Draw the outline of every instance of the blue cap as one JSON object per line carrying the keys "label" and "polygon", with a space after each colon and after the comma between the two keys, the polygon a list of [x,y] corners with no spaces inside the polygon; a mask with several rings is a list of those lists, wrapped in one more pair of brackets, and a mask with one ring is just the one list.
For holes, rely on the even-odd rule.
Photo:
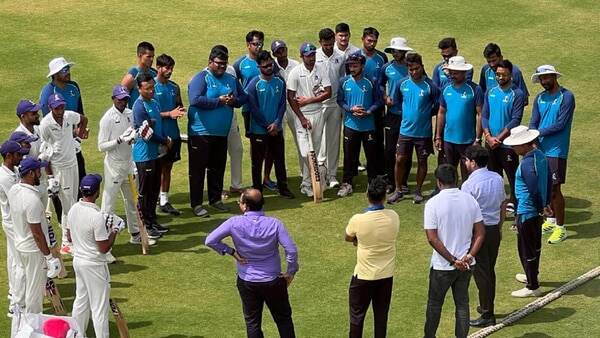
{"label": "blue cap", "polygon": [[348,58],[345,63],[347,64],[352,63],[357,63],[364,64],[366,63],[366,59],[364,55],[363,56],[361,52],[356,52],[348,56]]}
{"label": "blue cap", "polygon": [[317,53],[316,52],[316,46],[308,42],[304,42],[300,47],[300,53],[302,56],[306,56]]}
{"label": "blue cap", "polygon": [[274,40],[271,44],[271,49],[272,53],[274,53],[281,48],[287,48],[287,47],[286,43],[282,40]]}
{"label": "blue cap", "polygon": [[125,98],[130,98],[130,96],[129,92],[126,87],[125,87],[121,85],[115,85],[113,88],[112,94],[112,98],[116,98],[119,100],[121,100]]}
{"label": "blue cap", "polygon": [[23,99],[19,101],[19,102],[16,109],[16,113],[19,117],[28,112],[36,112],[40,110],[41,106],[28,99]]}
{"label": "blue cap", "polygon": [[5,155],[9,153],[14,153],[18,152],[24,155],[26,155],[29,153],[29,149],[24,148],[18,143],[14,141],[10,140],[9,140],[5,142],[0,146],[0,154]]}
{"label": "blue cap", "polygon": [[53,93],[48,99],[48,106],[52,109],[54,109],[60,106],[64,106],[66,103],[66,102],[61,94],[57,93]]}
{"label": "blue cap", "polygon": [[80,186],[80,190],[85,192],[92,193],[92,194],[96,192],[100,189],[100,183],[102,182],[102,178],[100,175],[96,174],[89,174],[85,176],[81,179]]}
{"label": "blue cap", "polygon": [[19,169],[20,176],[22,177],[30,171],[38,169],[47,167],[48,166],[48,162],[39,160],[37,158],[33,157],[28,157],[26,158],[20,162]]}
{"label": "blue cap", "polygon": [[37,137],[35,137],[31,136],[24,132],[19,131],[15,131],[10,135],[9,140],[14,141],[19,143],[23,142],[30,143],[37,141]]}

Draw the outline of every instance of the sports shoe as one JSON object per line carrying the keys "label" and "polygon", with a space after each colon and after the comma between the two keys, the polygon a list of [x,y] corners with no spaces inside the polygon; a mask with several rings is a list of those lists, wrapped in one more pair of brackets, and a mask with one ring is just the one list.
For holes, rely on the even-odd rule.
{"label": "sports shoe", "polygon": [[514,207],[514,203],[510,202],[508,204],[507,202],[506,208],[506,212],[509,213],[514,214],[515,210]]}
{"label": "sports shoe", "polygon": [[283,188],[279,190],[279,195],[284,198],[291,199],[295,198],[294,194],[287,188]]}
{"label": "sports shoe", "polygon": [[314,194],[312,189],[313,188],[308,185],[302,185],[300,190],[302,194],[306,195],[308,197],[313,197]]}
{"label": "sports shoe", "polygon": [[547,233],[553,232],[556,226],[557,225],[547,220],[545,220],[545,221],[542,225],[542,233],[546,234]]}
{"label": "sports shoe", "polygon": [[329,178],[329,188],[334,189],[334,188],[338,188],[340,185],[339,181],[337,180],[335,176]]}
{"label": "sports shoe", "polygon": [[522,288],[522,289],[515,291],[511,292],[511,296],[519,298],[534,297],[538,297],[542,296],[542,292],[539,288],[534,290],[533,290],[526,288]]}
{"label": "sports shoe", "polygon": [[415,204],[419,204],[423,202],[424,201],[424,197],[422,195],[420,191],[415,191],[413,198],[413,203]]}
{"label": "sports shoe", "polygon": [[63,255],[69,254],[70,256],[72,253],[72,249],[71,245],[67,244],[63,244],[60,250],[60,253]]}
{"label": "sports shoe", "polygon": [[162,234],[157,230],[154,228],[150,226],[146,225],[147,234],[149,239],[158,239],[162,237]]}
{"label": "sports shoe", "polygon": [[402,197],[404,197],[402,192],[398,190],[396,190],[393,194],[388,197],[387,202],[389,204],[394,204],[398,202],[404,198]]}
{"label": "sports shoe", "polygon": [[166,233],[170,230],[168,226],[160,224],[157,222],[153,222],[152,225],[152,227],[159,231],[162,235],[162,233]]}
{"label": "sports shoe", "polygon": [[362,165],[358,165],[357,169],[358,169],[359,172],[363,172],[366,171],[366,167]]}
{"label": "sports shoe", "polygon": [[173,207],[170,203],[171,202],[167,202],[166,204],[160,206],[160,210],[164,213],[177,216],[181,215],[181,212],[177,209]]}
{"label": "sports shoe", "polygon": [[410,190],[408,186],[406,185],[402,185],[401,188],[401,192],[404,194],[410,194]]}
{"label": "sports shoe", "polygon": [[229,211],[229,209],[228,207],[224,205],[222,201],[218,201],[209,205],[211,206],[211,207],[220,211],[225,212]]}
{"label": "sports shoe", "polygon": [[105,255],[106,259],[108,264],[112,264],[116,262],[117,260],[111,252],[112,251],[108,251]]}
{"label": "sports shoe", "polygon": [[193,212],[195,216],[200,217],[208,217],[209,215],[208,211],[201,206],[202,205],[198,205],[194,207]]}
{"label": "sports shoe", "polygon": [[525,274],[519,273],[515,275],[515,279],[519,282],[525,284],[527,284],[527,278]]}
{"label": "sports shoe", "polygon": [[353,191],[352,185],[347,183],[343,183],[340,188],[337,194],[340,197],[345,197],[352,193]]}
{"label": "sports shoe", "polygon": [[275,192],[278,190],[276,182],[273,181],[269,179],[268,179],[264,181],[263,182],[263,187],[271,191]]}
{"label": "sports shoe", "polygon": [[567,238],[567,233],[564,227],[556,226],[554,230],[548,239],[548,243],[551,244],[556,244],[563,241]]}
{"label": "sports shoe", "polygon": [[[131,236],[128,243],[136,245],[142,245],[141,236],[139,233]],[[148,238],[148,244],[151,246],[155,245],[158,242],[154,239]]]}

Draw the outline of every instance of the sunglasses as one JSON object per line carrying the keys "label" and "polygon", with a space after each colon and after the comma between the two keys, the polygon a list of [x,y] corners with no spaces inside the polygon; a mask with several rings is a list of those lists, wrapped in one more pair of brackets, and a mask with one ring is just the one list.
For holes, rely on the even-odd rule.
{"label": "sunglasses", "polygon": [[249,44],[255,47],[258,47],[259,48],[263,46],[263,42],[250,42]]}
{"label": "sunglasses", "polygon": [[63,68],[58,72],[62,74],[66,74],[70,73],[70,66],[67,66]]}

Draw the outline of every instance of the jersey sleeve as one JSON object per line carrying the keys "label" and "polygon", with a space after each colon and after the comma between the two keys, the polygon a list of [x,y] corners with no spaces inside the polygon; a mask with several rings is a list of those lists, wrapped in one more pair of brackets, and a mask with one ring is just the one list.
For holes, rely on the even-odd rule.
{"label": "jersey sleeve", "polygon": [[505,128],[509,130],[519,125],[520,125],[523,115],[524,108],[526,100],[523,93],[520,89],[516,89],[513,104],[511,111],[511,119]]}
{"label": "jersey sleeve", "polygon": [[479,86],[473,83],[474,87],[475,99],[475,105],[476,107],[480,107],[483,105],[484,99],[484,95],[485,91]]}
{"label": "jersey sleeve", "polygon": [[[207,90],[206,77],[206,71],[202,71],[202,72],[198,74],[189,82],[188,87],[188,94],[189,102],[190,106],[194,106],[201,109],[214,109],[218,107],[220,103],[218,98],[211,98],[206,95]],[[135,116],[135,110],[134,113]]]}
{"label": "jersey sleeve", "polygon": [[93,225],[94,237],[96,241],[104,241],[109,239],[109,230],[106,226],[104,217],[102,213],[97,213],[93,219]]}
{"label": "jersey sleeve", "polygon": [[68,110],[64,112],[65,120],[70,122],[75,125],[77,125],[80,123],[81,119],[81,115],[79,113],[72,111],[68,111]]}
{"label": "jersey sleeve", "polygon": [[357,231],[358,231],[357,226],[356,215],[349,220],[349,221],[346,228],[346,235],[353,237],[356,237]]}
{"label": "jersey sleeve", "polygon": [[40,91],[39,103],[41,107],[42,112],[44,116],[50,112],[50,109],[48,105],[48,99],[51,94],[52,94],[52,87],[49,83],[43,87],[41,93]]}
{"label": "jersey sleeve", "polygon": [[486,92],[487,87],[486,78],[486,73],[488,65],[484,65],[481,70],[480,73],[479,85],[484,92]]}
{"label": "jersey sleeve", "polygon": [[30,201],[29,206],[25,209],[26,222],[29,224],[42,224],[45,213],[44,207],[42,206],[42,202],[38,199],[39,200]]}
{"label": "jersey sleeve", "polygon": [[529,127],[530,129],[534,129],[536,130],[538,129],[541,118],[539,110],[538,100],[538,96],[542,94],[538,94],[534,100],[533,103],[530,120]]}
{"label": "jersey sleeve", "polygon": [[447,103],[445,99],[444,90],[443,88],[439,96],[439,106],[445,109],[447,109]]}
{"label": "jersey sleeve", "polygon": [[482,128],[485,129],[489,129],[489,119],[490,115],[488,94],[487,94],[485,95],[484,96],[484,100],[481,115],[481,120]]}
{"label": "jersey sleeve", "polygon": [[299,78],[298,77],[298,72],[295,70],[299,67],[295,67],[290,73],[287,80],[286,84],[287,90],[293,91],[296,92],[298,88],[298,82]]}
{"label": "jersey sleeve", "polygon": [[322,80],[321,83],[323,87],[331,87],[331,83],[332,79],[330,79],[329,75],[326,68],[324,67],[319,67],[319,71],[321,75]]}
{"label": "jersey sleeve", "polygon": [[441,67],[441,64],[437,64],[433,69],[431,78],[434,84],[439,88],[441,84],[440,81],[439,72],[438,68]]}
{"label": "jersey sleeve", "polygon": [[438,229],[438,221],[436,216],[435,209],[431,202],[429,202],[425,205],[424,214],[424,229],[429,230]]}
{"label": "jersey sleeve", "polygon": [[572,93],[566,90],[563,94],[563,100],[560,107],[556,121],[550,125],[545,128],[539,130],[541,136],[546,136],[554,134],[559,132],[563,130],[572,119],[575,107],[575,99]]}

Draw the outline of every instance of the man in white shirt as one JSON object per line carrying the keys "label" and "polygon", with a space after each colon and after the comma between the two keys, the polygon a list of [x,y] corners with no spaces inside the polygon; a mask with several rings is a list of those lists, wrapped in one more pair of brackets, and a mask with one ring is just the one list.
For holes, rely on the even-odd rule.
{"label": "man in white shirt", "polygon": [[321,140],[324,128],[323,109],[323,102],[332,96],[330,79],[325,68],[316,64],[316,46],[310,43],[303,43],[300,48],[300,53],[303,63],[292,70],[288,76],[287,85],[287,98],[290,105],[296,116],[296,133],[301,156],[304,163],[302,168],[303,180],[301,188],[301,192],[309,197],[313,196],[310,174],[308,168],[308,161],[309,141],[312,137],[312,145],[316,154],[320,152]]}
{"label": "man in white shirt", "polygon": [[86,175],[81,181],[80,188],[83,198],[72,206],[67,217],[67,223],[74,226],[70,230],[73,246],[73,264],[76,280],[76,292],[72,315],[77,322],[82,332],[86,332],[89,319],[91,313],[95,336],[99,338],[109,338],[109,317],[110,277],[106,255],[110,250],[118,233],[126,227],[123,220],[112,214],[104,214],[95,203],[100,194],[100,185],[102,178],[98,175]]}
{"label": "man in white shirt", "polygon": [[66,254],[70,253],[70,242],[67,236],[67,229],[64,225],[64,221],[71,206],[75,203],[77,196],[77,188],[79,184],[79,175],[73,130],[75,128],[79,137],[83,139],[87,138],[87,117],[78,113],[73,111],[65,110],[65,101],[61,94],[51,94],[48,100],[48,105],[51,109],[51,113],[46,115],[42,120],[40,126],[40,134],[42,141],[47,143],[52,149],[52,154],[49,169],[59,183],[60,188],[58,192],[58,195],[62,205],[62,244],[61,253]]}
{"label": "man in white shirt", "polygon": [[501,229],[504,219],[507,200],[502,176],[495,172],[487,169],[489,155],[488,150],[479,145],[474,145],[467,148],[465,152],[465,162],[467,170],[470,174],[468,178],[461,186],[462,191],[468,193],[475,198],[480,207],[485,227],[485,236],[483,244],[475,257],[477,262],[473,272],[473,276],[479,291],[479,305],[478,309],[481,314],[480,318],[470,321],[470,326],[484,327],[496,324],[494,312],[495,289],[496,283],[495,266],[501,239]]}
{"label": "man in white shirt", "polygon": [[424,337],[429,338],[435,337],[439,323],[443,304],[448,289],[452,288],[454,302],[456,310],[455,336],[461,338],[467,337],[469,329],[469,305],[468,288],[471,276],[471,266],[475,264],[474,257],[478,252],[483,242],[485,233],[481,211],[475,199],[470,195],[459,190],[456,185],[457,179],[456,167],[444,163],[435,170],[437,185],[441,191],[427,202],[424,212],[424,227],[428,241],[433,248],[429,278],[429,286]]}
{"label": "man in white shirt", "polygon": [[343,53],[346,60],[350,55],[360,51],[360,48],[353,45],[350,41],[351,34],[350,32],[350,28],[348,24],[342,22],[336,25],[335,30],[335,37],[336,41],[335,44],[334,49]]}

